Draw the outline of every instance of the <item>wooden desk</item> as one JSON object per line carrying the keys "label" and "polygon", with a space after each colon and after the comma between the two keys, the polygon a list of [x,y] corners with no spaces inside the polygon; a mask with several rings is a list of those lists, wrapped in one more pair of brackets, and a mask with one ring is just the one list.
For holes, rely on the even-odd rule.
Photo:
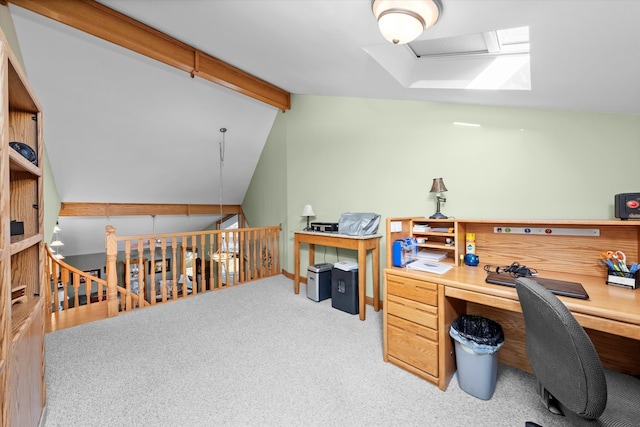
{"label": "wooden desk", "polygon": [[[481,267],[460,266],[452,269],[443,275],[415,272],[399,268],[388,268],[384,270],[386,307],[384,317],[384,356],[386,361],[390,361],[431,382],[445,390],[456,369],[454,344],[449,334],[451,323],[461,314],[477,314],[494,320],[502,326],[505,334],[505,342],[497,354],[501,363],[531,372],[526,354],[524,321],[515,288],[485,283],[486,272]],[[632,290],[606,285],[603,278],[557,273],[540,273],[541,277],[580,282],[591,297],[587,300],[564,297],[559,297],[585,329],[593,342],[605,367],[633,375],[640,375],[640,360],[636,357],[640,352],[640,290]],[[405,325],[401,318],[407,318],[406,309],[424,310],[416,305],[425,303],[413,295],[415,289],[426,289],[427,285],[436,290],[434,300],[426,305],[435,307],[437,314],[437,325],[426,322],[422,326],[432,333],[430,340],[434,362],[419,370],[413,362],[418,357],[402,345]]]}
{"label": "wooden desk", "polygon": [[[414,233],[414,224],[425,225],[433,222],[423,217],[387,218],[387,267],[385,271],[384,360],[391,362],[445,389],[455,370],[454,342],[449,335],[450,325],[461,314],[475,314],[492,319],[502,325],[506,340],[498,353],[500,363],[531,371],[526,354],[524,321],[515,288],[485,283],[484,265],[505,266],[515,261],[538,270],[541,277],[581,283],[590,296],[589,300],[559,297],[590,336],[604,367],[633,375],[640,375],[640,291],[606,285],[606,271],[599,262],[600,252],[608,250],[620,250],[625,252],[628,262],[640,261],[640,221],[600,220],[453,219],[454,249],[447,249],[457,255],[448,261],[454,268],[442,275],[410,271],[392,266],[390,242],[405,237],[424,237],[435,240],[428,247],[437,249],[440,236],[436,233]],[[462,266],[459,257],[464,251],[467,232],[475,235],[475,252],[481,264],[475,267]]]}
{"label": "wooden desk", "polygon": [[295,232],[294,245],[294,290],[297,295],[299,293],[300,275],[300,243],[307,243],[309,246],[309,265],[315,264],[315,244],[319,245],[326,246],[357,250],[358,254],[358,281],[359,303],[359,314],[360,320],[365,320],[366,312],[366,259],[367,251],[371,251],[372,257],[373,291],[374,310],[379,312],[380,306],[380,298],[379,243],[382,236],[377,235],[359,236],[354,236],[314,232]]}

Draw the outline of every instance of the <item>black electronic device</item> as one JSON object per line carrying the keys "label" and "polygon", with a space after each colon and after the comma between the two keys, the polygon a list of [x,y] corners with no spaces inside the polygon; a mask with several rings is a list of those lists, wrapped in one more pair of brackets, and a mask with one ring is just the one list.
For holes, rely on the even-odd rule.
{"label": "black electronic device", "polygon": [[625,219],[636,219],[640,220],[640,193],[622,193],[614,195],[614,211],[616,218]]}
{"label": "black electronic device", "polygon": [[37,161],[37,156],[33,148],[26,144],[25,143],[12,141],[13,142],[9,142],[9,146],[20,153],[21,155],[32,163],[37,166],[38,162]]}
{"label": "black electronic device", "polygon": [[[581,299],[589,299],[588,295],[581,284],[577,282],[572,282],[545,278],[534,276],[536,277],[527,277],[534,280],[554,294],[564,296]],[[512,287],[515,287],[515,282],[517,278],[511,274],[489,273],[485,280],[488,283]]]}
{"label": "black electronic device", "polygon": [[15,220],[11,220],[10,223],[10,235],[12,236],[19,235],[23,235],[24,233],[24,222]]}
{"label": "black electronic device", "polygon": [[312,221],[311,226],[312,231],[321,232],[337,233],[338,231],[338,223],[329,223],[313,222]]}

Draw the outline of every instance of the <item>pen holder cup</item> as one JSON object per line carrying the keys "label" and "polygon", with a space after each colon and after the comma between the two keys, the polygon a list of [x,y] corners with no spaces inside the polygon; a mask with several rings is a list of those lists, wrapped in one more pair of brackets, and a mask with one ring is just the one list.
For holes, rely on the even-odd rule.
{"label": "pen holder cup", "polygon": [[630,289],[637,289],[640,285],[640,270],[635,272],[636,273],[622,272],[618,271],[609,269],[606,284],[616,286],[622,287]]}

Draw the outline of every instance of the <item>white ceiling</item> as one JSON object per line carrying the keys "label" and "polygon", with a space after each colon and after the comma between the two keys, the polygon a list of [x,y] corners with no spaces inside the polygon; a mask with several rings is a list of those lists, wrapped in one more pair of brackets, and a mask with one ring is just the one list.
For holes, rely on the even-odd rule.
{"label": "white ceiling", "polygon": [[[444,11],[438,23],[422,35],[422,39],[440,38],[524,26],[530,27],[532,91],[476,91],[456,89],[420,89],[404,87],[367,52],[380,51],[406,52],[406,46],[393,46],[381,37],[370,9],[371,0],[212,0],[151,1],[145,0],[101,0],[102,3],[292,93],[337,96],[417,100],[488,105],[640,114],[640,1],[630,0],[443,0]],[[220,127],[227,128],[222,197],[225,204],[241,204],[277,111],[277,109],[121,48],[15,6],[10,7],[29,79],[44,108],[46,145],[61,201],[71,202],[172,203],[197,203],[218,204],[220,200],[219,159]],[[61,218],[65,255],[104,252],[104,226],[117,220]],[[211,223],[215,218],[157,217],[156,232],[189,231]],[[118,234],[150,234],[152,218],[119,218]],[[451,63],[440,62],[436,66],[451,67]]]}

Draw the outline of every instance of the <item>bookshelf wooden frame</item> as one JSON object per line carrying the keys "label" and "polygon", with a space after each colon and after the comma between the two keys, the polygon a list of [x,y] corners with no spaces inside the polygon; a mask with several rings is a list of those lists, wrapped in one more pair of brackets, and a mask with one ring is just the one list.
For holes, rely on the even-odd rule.
{"label": "bookshelf wooden frame", "polygon": [[[0,117],[0,334],[0,425],[37,426],[41,419],[46,397],[46,390],[44,382],[44,306],[45,279],[44,275],[45,249],[43,237],[43,175],[42,171],[43,147],[42,110],[28,82],[20,64],[11,49],[4,34],[0,30],[0,70],[1,90],[0,103],[2,110]],[[37,154],[37,164],[29,161],[8,145],[12,141],[22,142],[31,147]],[[23,221],[24,233],[20,235],[10,236],[10,220]]]}

